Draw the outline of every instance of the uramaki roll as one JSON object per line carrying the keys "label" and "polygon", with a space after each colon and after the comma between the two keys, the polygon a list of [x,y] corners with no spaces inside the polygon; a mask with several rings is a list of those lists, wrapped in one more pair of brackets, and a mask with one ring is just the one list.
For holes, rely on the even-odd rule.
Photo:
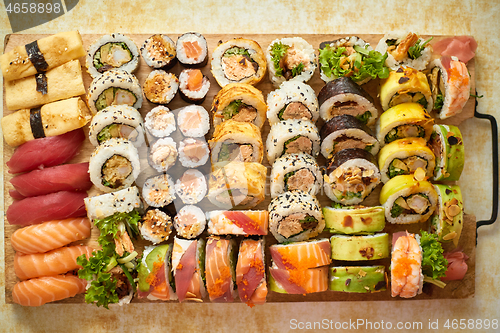
{"label": "uramaki roll", "polygon": [[457,246],[460,238],[463,226],[463,202],[460,187],[456,185],[452,186],[438,184],[434,184],[434,187],[438,195],[438,201],[436,210],[431,219],[431,232],[437,234],[439,241],[452,241],[455,246]]}
{"label": "uramaki roll", "polygon": [[412,68],[400,68],[396,71],[391,71],[388,78],[381,80],[379,94],[382,107],[384,111],[396,105],[403,103],[412,102],[421,104],[428,112],[431,112],[433,105],[433,101],[431,91],[425,74]]}
{"label": "uramaki roll", "polygon": [[433,180],[440,181],[458,181],[464,167],[464,150],[462,135],[458,127],[450,125],[436,125],[433,126],[433,131],[429,142],[429,146],[435,154],[436,159],[436,163]]}
{"label": "uramaki roll", "polygon": [[267,107],[262,92],[256,88],[249,84],[239,83],[232,83],[223,87],[217,94],[212,102],[211,111],[213,115],[213,119],[214,127],[225,121],[231,119],[235,121],[252,123],[261,129],[264,124],[266,119],[266,113]]}
{"label": "uramaki roll", "polygon": [[3,117],[1,122],[4,139],[10,146],[15,147],[34,139],[49,136],[56,136],[84,126],[91,120],[91,114],[85,102],[81,98],[77,97],[55,102],[44,105],[40,108],[28,109],[23,109],[9,115]]}
{"label": "uramaki roll", "polygon": [[353,261],[375,260],[389,257],[389,250],[390,246],[389,235],[386,233],[379,233],[379,234],[356,236],[340,235],[334,235],[330,238],[330,242],[332,251],[332,259],[336,260]]}
{"label": "uramaki roll", "polygon": [[384,207],[378,206],[374,207],[354,206],[350,206],[344,207],[337,204],[332,207],[327,206],[322,209],[325,222],[325,226],[331,233],[350,234],[366,234],[383,231],[385,225],[385,220]]}
{"label": "uramaki roll", "polygon": [[60,100],[85,94],[85,90],[80,63],[78,60],[74,60],[54,68],[44,73],[38,74],[20,79],[5,82],[5,102],[9,110],[15,110],[34,107]]}
{"label": "uramaki roll", "polygon": [[329,290],[334,291],[361,293],[370,293],[374,292],[385,291],[387,287],[387,275],[385,271],[385,266],[352,266],[330,267],[330,273]]}

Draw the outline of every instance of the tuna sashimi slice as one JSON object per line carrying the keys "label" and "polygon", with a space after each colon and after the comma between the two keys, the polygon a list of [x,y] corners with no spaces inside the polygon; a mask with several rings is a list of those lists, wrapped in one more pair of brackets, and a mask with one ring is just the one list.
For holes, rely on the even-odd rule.
{"label": "tuna sashimi slice", "polygon": [[11,158],[6,164],[9,169],[9,173],[18,173],[30,171],[39,168],[53,166],[68,162],[78,153],[85,138],[84,129],[78,129],[58,136],[48,137],[32,140],[16,148]]}
{"label": "tuna sashimi slice", "polygon": [[13,186],[22,196],[27,197],[37,196],[62,191],[86,191],[90,189],[92,185],[88,171],[89,162],[85,163],[73,164],[68,164],[36,170],[14,177],[10,181]]}
{"label": "tuna sashimi slice", "polygon": [[[263,214],[261,212],[243,211],[225,211],[223,214],[236,225],[244,230],[245,233],[249,235],[267,235],[267,222],[268,218],[266,214],[266,216],[260,216]],[[265,213],[268,213],[267,210]]]}
{"label": "tuna sashimi slice", "polygon": [[9,190],[9,195],[15,200],[21,200],[25,198],[27,198],[18,192],[19,191],[13,190]]}
{"label": "tuna sashimi slice", "polygon": [[86,216],[86,212],[84,200],[87,196],[87,192],[73,192],[62,191],[41,196],[26,198],[12,203],[7,210],[6,216],[9,224],[26,225],[36,224],[47,221]]}
{"label": "tuna sashimi slice", "polygon": [[244,302],[250,302],[254,293],[261,283],[264,281],[265,285],[264,273],[265,271],[262,253],[262,246],[260,241],[250,240],[243,240],[240,248],[236,270],[236,280],[238,288],[238,292],[241,300]]}
{"label": "tuna sashimi slice", "polygon": [[189,246],[182,256],[179,263],[175,269],[175,279],[176,291],[179,301],[182,302],[185,298],[191,284],[191,280],[198,277],[194,277],[195,270],[196,266],[196,257],[197,241],[193,241]]}

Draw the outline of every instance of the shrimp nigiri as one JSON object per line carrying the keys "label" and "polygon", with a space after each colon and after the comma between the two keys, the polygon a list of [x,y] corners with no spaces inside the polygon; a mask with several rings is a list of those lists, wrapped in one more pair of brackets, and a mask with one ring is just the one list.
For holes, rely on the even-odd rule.
{"label": "shrimp nigiri", "polygon": [[396,241],[393,248],[391,263],[391,287],[392,297],[401,296],[399,297],[408,298],[413,297],[422,292],[423,276],[421,267],[422,259],[422,251],[418,242],[413,234],[406,233],[406,235],[400,236]]}

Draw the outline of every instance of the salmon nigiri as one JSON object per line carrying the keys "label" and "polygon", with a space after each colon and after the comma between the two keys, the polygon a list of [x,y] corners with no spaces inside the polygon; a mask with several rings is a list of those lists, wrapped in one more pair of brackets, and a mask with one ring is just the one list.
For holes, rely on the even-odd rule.
{"label": "salmon nigiri", "polygon": [[59,275],[36,278],[25,281],[19,282],[15,285],[12,292],[13,300],[16,303],[25,306],[40,306],[46,303],[55,301],[74,296],[85,291],[87,282],[73,275]]}
{"label": "salmon nigiri", "polygon": [[75,241],[81,240],[89,237],[91,232],[91,226],[88,218],[72,218],[74,219],[56,220],[50,221],[16,230],[11,237],[11,244],[14,250],[25,254],[42,253],[59,248]]}
{"label": "salmon nigiri", "polygon": [[63,247],[46,253],[32,254],[24,254],[16,253],[14,260],[14,268],[16,276],[21,280],[24,280],[37,277],[54,275],[68,272],[76,269],[81,268],[76,262],[77,257],[83,254],[90,258],[93,249],[86,246],[71,246],[69,247]]}

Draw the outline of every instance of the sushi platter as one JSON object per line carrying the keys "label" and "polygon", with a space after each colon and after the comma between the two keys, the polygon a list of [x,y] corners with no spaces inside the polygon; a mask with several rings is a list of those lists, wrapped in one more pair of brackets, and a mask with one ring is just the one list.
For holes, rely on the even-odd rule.
{"label": "sushi platter", "polygon": [[[470,214],[464,214],[463,229],[458,246],[469,258],[467,262],[468,268],[465,277],[461,280],[447,282],[446,287],[442,289],[430,284],[424,285],[423,292],[413,299],[460,299],[474,297],[475,287],[476,218]],[[271,291],[267,295],[267,302],[329,302],[352,301],[402,300],[398,297],[391,297],[390,287],[385,291],[370,293],[347,293],[327,291],[302,295],[283,294]],[[8,223],[6,218],[4,225],[5,237],[5,295],[6,303],[14,303],[12,293],[14,286],[18,280],[15,273],[14,262],[15,252],[11,245],[10,238],[19,226]],[[290,36],[274,34],[253,34],[243,35],[221,34],[206,34],[205,36],[208,46],[208,57],[211,58],[213,50],[223,41],[241,37],[257,41],[264,50],[275,39]],[[3,156],[4,164],[3,172],[4,178],[4,211],[14,202],[9,192],[14,189],[10,182],[13,177],[5,163],[11,159],[15,149],[4,142]],[[458,126],[465,120],[474,117],[475,99],[472,95],[465,105],[462,112],[450,118],[442,120],[436,118],[436,123]],[[210,111],[212,103],[220,88],[211,72],[210,62],[199,69],[211,82],[210,88],[202,105],[206,110]],[[5,53],[18,46],[27,44],[46,35],[15,34],[5,37]],[[147,149],[144,144],[142,155],[139,148],[141,171],[136,180],[137,185],[140,189],[146,180],[157,173],[152,168],[148,168]],[[413,233],[429,229],[429,222],[403,225],[387,223],[383,231],[391,235],[396,232],[406,230]],[[88,162],[95,147],[88,139],[89,125],[84,126],[86,138],[80,151],[69,163],[79,163]],[[314,47],[316,54],[321,43],[345,37],[345,35],[309,34],[311,35],[299,35]],[[271,165],[264,153],[263,165],[268,169],[265,191],[265,199],[251,210],[267,210],[271,201],[269,176]],[[362,86],[372,96],[378,109],[382,109],[378,96],[379,79],[374,79]],[[135,75],[142,86],[152,70],[141,57]],[[85,240],[76,242],[72,245],[83,245],[98,248],[99,229],[92,227],[91,236]],[[263,80],[254,86],[266,96],[276,88],[266,74]],[[362,203],[366,206],[378,206],[382,186],[380,184]],[[265,254],[265,267],[271,267],[271,256],[267,248],[277,242],[270,232],[265,238],[266,249]],[[85,69],[85,56],[79,59],[83,73],[83,83],[88,93],[93,79]],[[324,85],[317,70],[313,77],[308,83],[317,95]],[[175,110],[189,105],[177,94],[168,105],[169,110]],[[466,64],[471,78],[471,92],[475,91],[475,58]],[[357,36],[372,45],[376,45],[383,35],[372,35],[366,34]],[[101,35],[82,34],[84,48],[87,49]],[[143,117],[156,106],[145,98],[139,111]],[[151,34],[129,34],[128,37],[140,46]],[[80,294],[56,303],[70,303],[85,304],[84,295]],[[331,206],[332,202],[322,190],[317,196],[321,207]],[[271,128],[267,120],[261,129],[262,140],[265,144]],[[372,260],[369,265],[384,265],[387,270],[391,263],[390,258]],[[205,197],[199,205],[208,210],[218,209]],[[134,242],[139,252],[150,243],[142,238]],[[168,71],[178,76],[183,68],[178,62]],[[356,262],[333,260],[333,266],[356,265]],[[320,168],[324,169],[327,163],[326,159],[320,155],[317,159]],[[88,193],[89,197],[102,193],[93,186]],[[136,297],[131,302],[136,303],[152,302],[144,298],[140,299]],[[3,106],[4,116],[11,114],[4,99]],[[325,230],[317,238],[329,238],[332,234]],[[206,136],[207,142],[215,133],[212,125],[209,132]],[[210,173],[209,162],[203,170],[206,175]],[[325,122],[320,118],[316,125],[320,128]],[[435,43],[445,36],[433,36]],[[202,238],[206,238],[207,230],[202,233]],[[450,244],[444,244],[445,252]],[[168,242],[172,243],[173,235]],[[422,36],[426,39],[432,36]],[[85,101],[87,96],[81,96]],[[175,34],[166,34],[173,37]]]}

